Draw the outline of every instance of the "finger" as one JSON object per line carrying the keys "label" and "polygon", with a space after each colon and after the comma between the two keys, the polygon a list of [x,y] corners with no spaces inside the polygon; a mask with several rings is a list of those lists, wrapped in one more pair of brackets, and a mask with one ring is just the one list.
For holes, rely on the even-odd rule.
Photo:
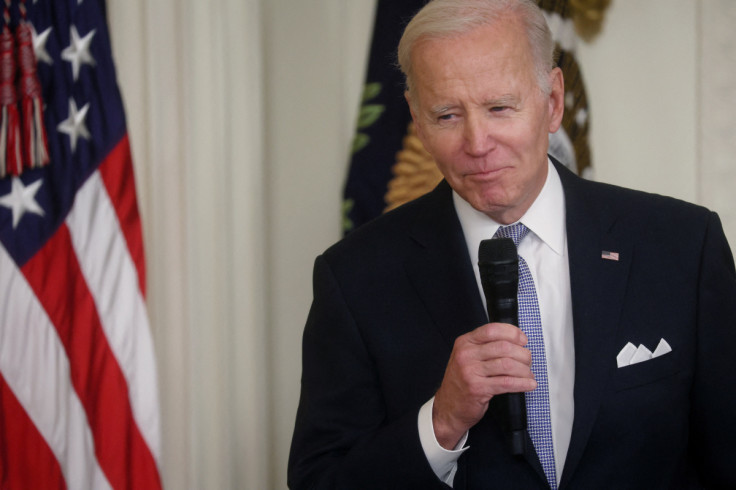
{"label": "finger", "polygon": [[527,377],[505,376],[494,376],[483,378],[476,378],[473,382],[468,384],[465,392],[467,396],[466,400],[481,401],[486,403],[494,396],[506,393],[519,393],[532,391],[537,388],[537,384],[536,380]]}
{"label": "finger", "polygon": [[490,396],[494,396],[506,393],[513,393],[530,392],[537,388],[537,384],[536,380],[523,377],[503,376],[488,377],[488,393]]}
{"label": "finger", "polygon": [[466,334],[468,341],[479,344],[497,341],[507,341],[522,346],[527,344],[528,340],[523,331],[516,326],[510,324],[500,323],[487,323]]}
{"label": "finger", "polygon": [[475,375],[483,378],[494,377],[499,377],[508,376],[518,378],[534,379],[534,375],[529,364],[509,358],[498,358],[474,364],[473,369]]}
{"label": "finger", "polygon": [[529,366],[531,365],[532,359],[531,352],[526,348],[512,342],[503,340],[484,343],[476,343],[469,341],[463,341],[459,339],[453,351],[453,359],[461,365],[469,365],[478,362],[483,362],[499,358],[508,358]]}
{"label": "finger", "polygon": [[480,361],[484,361],[507,358],[523,364],[528,367],[532,364],[532,355],[530,350],[517,344],[507,341],[495,341],[478,345],[473,351],[476,360]]}

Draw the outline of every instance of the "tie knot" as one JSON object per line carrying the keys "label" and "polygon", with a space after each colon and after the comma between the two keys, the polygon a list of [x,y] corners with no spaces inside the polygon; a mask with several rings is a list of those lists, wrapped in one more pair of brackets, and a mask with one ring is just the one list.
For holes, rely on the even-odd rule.
{"label": "tie knot", "polygon": [[511,238],[516,246],[518,247],[522,239],[528,234],[529,230],[525,225],[520,222],[512,225],[504,226],[499,227],[495,234],[494,233],[494,238]]}

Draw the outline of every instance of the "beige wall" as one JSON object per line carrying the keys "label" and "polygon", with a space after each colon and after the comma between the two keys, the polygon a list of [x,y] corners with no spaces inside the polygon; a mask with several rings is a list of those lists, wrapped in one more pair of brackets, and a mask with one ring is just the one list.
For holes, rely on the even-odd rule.
{"label": "beige wall", "polygon": [[732,28],[736,19],[736,2],[724,0],[612,0],[603,34],[592,43],[579,45],[579,55],[592,105],[592,143],[596,179],[625,186],[676,197],[708,206],[719,213],[731,245],[736,243],[736,198],[731,190],[736,184],[736,57],[736,37]]}
{"label": "beige wall", "polygon": [[[137,172],[149,267],[149,305],[160,367],[164,439],[164,478],[168,488],[285,488],[285,469],[299,388],[301,332],[311,298],[310,274],[314,257],[339,237],[341,194],[373,14],[373,0],[313,0],[109,0],[109,11],[120,81],[126,103]],[[722,213],[732,243],[736,242],[734,135],[736,107],[733,26],[736,22],[733,0],[613,0],[602,36],[595,43],[578,48],[592,108],[594,164],[597,179],[705,203]]]}
{"label": "beige wall", "polygon": [[604,34],[591,44],[582,44],[579,50],[580,60],[591,100],[593,157],[597,180],[679,197],[691,201],[697,199],[695,181],[696,169],[697,81],[696,3],[691,0],[614,0],[608,11]]}

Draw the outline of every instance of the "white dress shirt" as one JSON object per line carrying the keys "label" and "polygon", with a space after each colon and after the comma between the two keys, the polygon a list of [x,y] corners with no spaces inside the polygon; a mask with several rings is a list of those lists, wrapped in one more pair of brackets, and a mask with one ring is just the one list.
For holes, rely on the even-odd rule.
{"label": "white dress shirt", "polygon": [[[559,484],[570,440],[574,413],[573,391],[574,385],[574,349],[572,312],[564,195],[559,175],[548,159],[548,173],[546,182],[538,197],[520,220],[531,231],[518,246],[518,253],[527,262],[535,284],[541,315],[549,384],[551,418],[557,480]],[[446,483],[452,485],[457,465],[457,460],[465,449],[467,434],[453,451],[446,450],[437,443],[432,424],[433,397],[420,410],[418,420],[420,440],[429,462],[437,476]],[[500,225],[483,213],[476,210],[453,191],[454,205],[462,227],[481,297],[485,305],[478,264],[478,251],[481,240],[493,237]]]}

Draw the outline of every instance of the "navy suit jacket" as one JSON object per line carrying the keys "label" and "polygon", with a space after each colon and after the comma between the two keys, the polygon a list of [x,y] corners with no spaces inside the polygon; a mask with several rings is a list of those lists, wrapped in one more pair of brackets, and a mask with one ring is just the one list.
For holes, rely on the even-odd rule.
{"label": "navy suit jacket", "polygon": [[[736,276],[733,259],[717,215],[704,208],[673,199],[582,180],[555,162],[565,194],[575,347],[574,424],[559,489],[645,489],[736,488],[736,368]],[[314,299],[304,332],[302,388],[289,463],[290,488],[447,489],[433,474],[420,444],[417,426],[418,410],[439,388],[455,339],[487,321],[448,184],[443,182],[433,192],[361,227],[317,258],[314,270]],[[469,431],[469,448],[458,461],[455,489],[549,489],[530,440],[525,457],[510,456],[493,399],[486,417]],[[672,346],[672,353],[635,365],[617,368],[616,356],[628,341],[654,350],[662,337]],[[603,250],[619,252],[619,261],[602,259]]]}

